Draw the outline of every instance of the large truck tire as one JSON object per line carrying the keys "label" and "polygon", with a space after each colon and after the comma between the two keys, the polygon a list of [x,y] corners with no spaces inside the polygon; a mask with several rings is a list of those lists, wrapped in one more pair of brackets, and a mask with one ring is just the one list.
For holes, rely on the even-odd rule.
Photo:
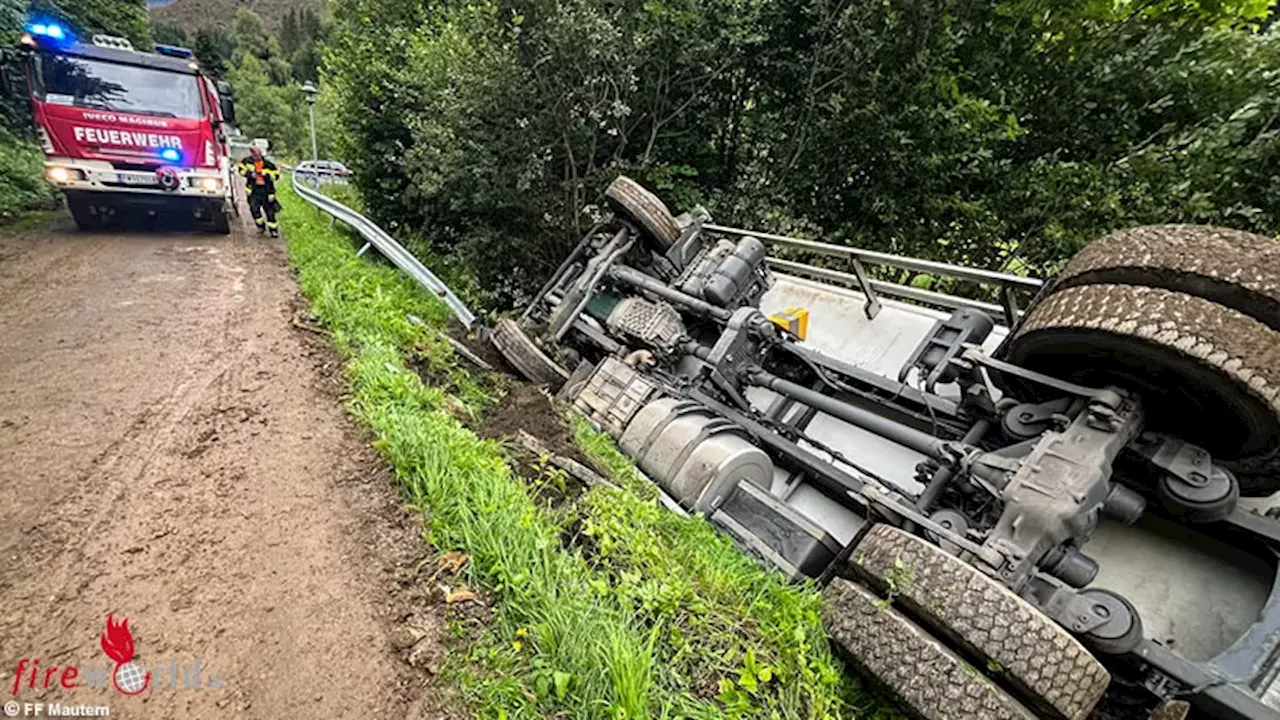
{"label": "large truck tire", "polygon": [[840,653],[857,669],[885,688],[914,716],[928,720],[1035,720],[1036,715],[951,649],[871,591],[851,581],[837,577],[823,590],[823,622]]}
{"label": "large truck tire", "polygon": [[531,382],[548,386],[554,393],[569,377],[569,373],[541,350],[514,320],[505,318],[496,323],[490,338],[493,345],[518,372]]}
{"label": "large truck tire", "polygon": [[1256,319],[1274,330],[1280,331],[1280,242],[1272,238],[1232,229],[1193,225],[1162,225],[1131,228],[1112,233],[1093,242],[1074,256],[1055,280],[1050,293],[1072,287],[1106,284],[1158,287],[1206,299]]}
{"label": "large truck tire", "polygon": [[92,212],[89,201],[79,196],[68,193],[66,199],[68,209],[78,229],[82,231],[89,231],[99,229],[99,217]]}
{"label": "large truck tire", "polygon": [[223,203],[213,203],[211,211],[211,215],[213,230],[216,234],[229,235],[231,232],[231,224],[229,214]]}
{"label": "large truck tire", "polygon": [[1032,708],[1049,717],[1084,720],[1101,698],[1112,680],[1107,670],[1072,634],[998,582],[925,540],[888,524],[878,524],[859,543],[850,559],[855,571],[884,592],[911,615],[969,657],[980,660],[990,672]]}
{"label": "large truck tire", "polygon": [[1092,386],[1112,384],[1137,391],[1143,399],[1148,429],[1170,433],[1205,448],[1237,477],[1243,495],[1264,495],[1280,489],[1280,332],[1248,314],[1202,297],[1163,288],[1124,284],[1091,284],[1054,289],[1034,305],[1005,347],[1006,358],[1029,369]]}
{"label": "large truck tire", "polygon": [[680,228],[664,203],[638,183],[625,176],[619,176],[606,189],[605,196],[614,211],[637,224],[647,237],[656,242],[656,249],[664,251],[675,243],[681,235]]}

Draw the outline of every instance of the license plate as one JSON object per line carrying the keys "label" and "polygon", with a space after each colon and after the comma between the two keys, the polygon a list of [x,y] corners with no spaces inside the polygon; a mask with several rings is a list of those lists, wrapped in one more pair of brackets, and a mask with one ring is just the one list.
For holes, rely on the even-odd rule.
{"label": "license plate", "polygon": [[155,175],[135,174],[121,173],[117,175],[121,184],[136,186],[154,186],[159,184],[157,177]]}

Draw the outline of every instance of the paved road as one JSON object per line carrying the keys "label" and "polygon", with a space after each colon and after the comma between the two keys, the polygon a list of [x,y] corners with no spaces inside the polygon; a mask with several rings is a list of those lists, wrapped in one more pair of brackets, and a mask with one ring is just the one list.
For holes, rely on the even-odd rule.
{"label": "paved road", "polygon": [[[299,303],[279,241],[172,231],[79,233],[63,218],[46,230],[0,234],[0,556],[0,700],[18,686],[18,699],[111,705],[112,716],[169,718],[402,717],[425,714],[412,676],[390,646],[395,620],[388,594],[387,554],[421,552],[412,528],[388,528],[394,496],[362,439],[341,411],[331,352],[291,323]],[[151,686],[135,698],[85,687],[93,669],[112,667],[99,642],[108,614],[128,618],[139,662],[152,672]],[[56,688],[66,666],[78,667],[80,688]],[[32,691],[30,662],[14,677],[23,657],[41,661]],[[199,660],[202,689],[185,688]]]}

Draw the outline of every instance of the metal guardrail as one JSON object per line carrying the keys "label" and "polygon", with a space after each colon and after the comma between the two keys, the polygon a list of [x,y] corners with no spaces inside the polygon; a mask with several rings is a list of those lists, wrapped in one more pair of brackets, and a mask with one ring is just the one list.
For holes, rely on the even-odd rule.
{"label": "metal guardrail", "polygon": [[293,189],[301,197],[338,220],[355,229],[367,243],[361,254],[370,246],[375,248],[394,265],[442,300],[458,320],[468,329],[472,329],[476,322],[476,317],[448,286],[436,276],[412,254],[372,221],[361,214],[301,182],[295,169],[291,175]]}
{"label": "metal guardrail", "polygon": [[[1015,293],[1019,291],[1038,292],[1044,281],[1033,278],[986,270],[785,236],[705,223],[704,230],[729,235],[751,235],[772,246],[783,247],[843,259],[848,262],[852,273],[771,257],[767,261],[775,269],[857,287],[867,296],[866,314],[872,318],[880,311],[876,293],[884,295],[947,308],[969,307],[1002,315],[1011,328],[1022,314]],[[958,279],[997,288],[1002,303],[998,304],[923,289],[892,282],[870,279],[866,275],[864,264],[880,265]]]}

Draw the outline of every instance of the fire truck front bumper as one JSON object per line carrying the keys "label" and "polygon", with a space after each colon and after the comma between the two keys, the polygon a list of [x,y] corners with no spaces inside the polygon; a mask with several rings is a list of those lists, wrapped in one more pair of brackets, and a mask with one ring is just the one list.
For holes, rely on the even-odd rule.
{"label": "fire truck front bumper", "polygon": [[219,199],[226,197],[229,190],[224,173],[216,168],[198,168],[164,167],[155,170],[139,169],[117,169],[109,162],[53,157],[45,161],[45,173],[48,180],[62,190],[107,193],[123,193],[142,196],[154,196],[156,200],[174,196],[194,198]]}

